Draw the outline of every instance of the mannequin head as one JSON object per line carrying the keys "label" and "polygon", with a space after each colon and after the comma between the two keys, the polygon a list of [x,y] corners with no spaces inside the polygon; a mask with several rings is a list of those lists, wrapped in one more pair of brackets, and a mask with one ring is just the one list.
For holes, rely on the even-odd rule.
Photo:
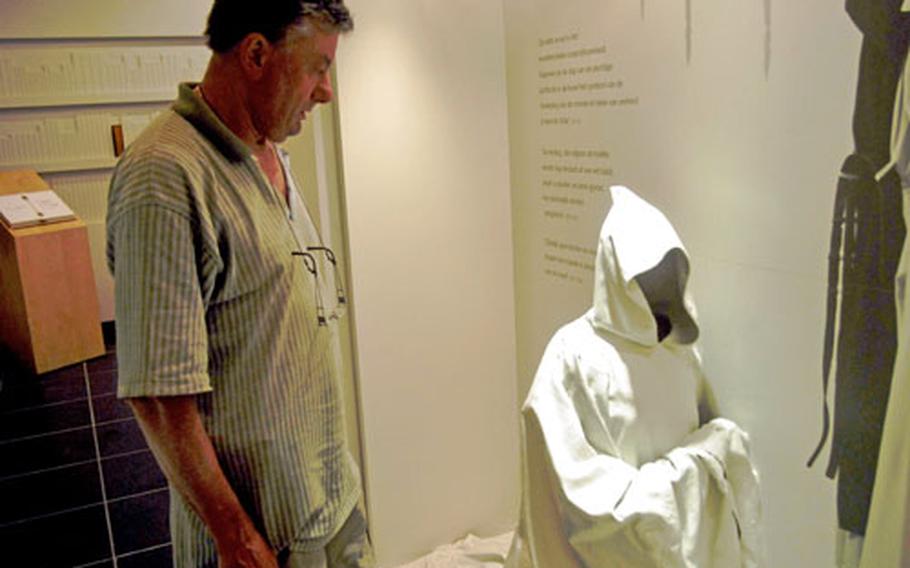
{"label": "mannequin head", "polygon": [[647,301],[657,324],[658,341],[662,341],[670,335],[678,344],[692,344],[698,337],[698,329],[685,307],[684,294],[689,272],[689,264],[684,252],[679,248],[669,250],[657,265],[634,277]]}

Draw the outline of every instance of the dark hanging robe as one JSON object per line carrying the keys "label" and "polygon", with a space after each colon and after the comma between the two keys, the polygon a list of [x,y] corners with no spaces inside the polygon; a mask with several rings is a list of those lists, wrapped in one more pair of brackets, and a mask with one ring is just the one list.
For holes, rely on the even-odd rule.
{"label": "dark hanging robe", "polygon": [[[826,475],[837,478],[837,507],[839,528],[861,535],[865,534],[896,350],[896,327],[894,279],[905,235],[900,181],[894,170],[876,176],[890,161],[890,138],[895,92],[907,51],[910,20],[901,10],[903,0],[846,0],[846,10],[863,35],[853,127],[855,150],[844,162],[837,185],[829,258],[827,315],[823,367],[824,389],[826,393],[833,363],[835,388],[832,445]],[[830,432],[830,414],[825,402],[823,436],[808,465],[814,463]]]}

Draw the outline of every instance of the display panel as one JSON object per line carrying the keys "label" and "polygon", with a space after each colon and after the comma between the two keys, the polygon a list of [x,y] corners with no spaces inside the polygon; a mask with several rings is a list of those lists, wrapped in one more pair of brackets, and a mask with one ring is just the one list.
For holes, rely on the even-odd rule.
{"label": "display panel", "polygon": [[0,39],[41,38],[57,39],[62,38],[161,37],[184,37],[197,36],[202,32],[211,2],[204,0],[161,0],[154,2],[139,0],[93,0],[79,3],[77,8],[73,3],[60,0],[3,0],[3,17],[0,21]]}
{"label": "display panel", "polygon": [[591,259],[599,225],[610,205],[607,190],[611,184],[626,184],[669,215],[687,244],[692,261],[692,286],[699,308],[705,366],[723,411],[751,434],[762,479],[770,565],[832,565],[836,527],[834,484],[824,477],[823,467],[805,468],[821,430],[821,382],[828,247],[834,191],[840,164],[852,149],[851,124],[860,36],[842,6],[816,0],[798,3],[705,1],[672,3],[571,1],[556,8],[547,3],[506,0],[512,188],[516,266],[519,396],[525,396],[547,340],[558,327],[591,306],[592,280]]}

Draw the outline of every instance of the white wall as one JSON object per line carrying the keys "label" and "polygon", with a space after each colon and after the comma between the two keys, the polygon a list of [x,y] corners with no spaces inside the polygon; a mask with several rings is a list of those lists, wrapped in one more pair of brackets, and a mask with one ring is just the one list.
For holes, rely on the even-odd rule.
{"label": "white wall", "polygon": [[358,363],[363,410],[370,522],[380,564],[394,565],[471,532],[489,535],[511,529],[517,517],[517,433],[514,313],[502,10],[500,2],[472,0],[455,3],[429,1],[384,3],[351,0],[357,29],[340,43],[337,69],[343,168],[352,271]]}
{"label": "white wall", "polygon": [[[824,0],[731,2],[727,0],[681,2],[572,0],[555,6],[542,0],[505,0],[516,280],[520,397],[524,396],[546,341],[559,325],[579,315],[591,303],[591,272],[581,268],[568,269],[568,279],[548,277],[545,239],[593,248],[609,202],[604,192],[581,192],[583,206],[545,204],[541,196],[578,192],[544,187],[545,180],[628,184],[667,213],[693,256],[692,283],[700,311],[706,368],[718,392],[723,410],[751,433],[763,481],[770,567],[833,566],[835,515],[834,484],[823,476],[823,462],[810,471],[804,466],[821,430],[821,352],[828,238],[836,176],[843,158],[851,151],[850,125],[860,40],[839,3]],[[566,66],[565,60],[538,61],[538,57],[560,51],[605,45],[605,52],[586,59],[614,65],[601,79],[623,81],[623,87],[574,95],[539,94],[542,87],[581,81],[543,78],[540,73]],[[608,175],[544,172],[543,164],[572,161],[542,156],[545,147],[609,150]],[[540,102],[615,96],[637,98],[637,106],[540,110]],[[567,117],[565,125],[542,125],[542,117]],[[571,215],[560,220],[544,216],[544,209]],[[585,254],[561,253],[567,259],[585,260]],[[540,46],[548,38],[565,38],[561,43]]]}
{"label": "white wall", "polygon": [[[75,3],[62,0],[0,0],[0,51],[40,46],[51,48],[107,47],[113,50],[132,45],[141,45],[154,49],[156,45],[188,44],[199,43],[193,40],[183,41],[163,38],[201,38],[212,0],[161,0],[154,2],[142,0],[92,0]],[[110,168],[81,171],[77,169],[53,174],[42,173],[51,186],[67,200],[87,226],[91,256],[98,294],[101,321],[113,320],[113,282],[106,267],[104,245],[106,197]],[[109,111],[113,116],[125,107],[114,105],[103,107],[70,106],[58,111],[49,106],[44,108],[39,106],[22,111],[0,109],[0,122],[21,119],[41,120],[49,116],[74,117],[84,113]],[[167,102],[148,103],[149,108],[166,108]],[[123,99],[147,101],[152,99],[124,95]],[[37,167],[33,164],[22,164],[15,167]],[[176,84],[168,88],[176,95]],[[79,102],[92,103],[97,101],[87,99]],[[55,156],[47,156],[48,161],[54,161]]]}
{"label": "white wall", "polygon": [[95,0],[74,2],[63,0],[1,0],[0,5],[0,38],[69,38],[199,36],[203,32],[206,18],[212,2],[207,0]]}

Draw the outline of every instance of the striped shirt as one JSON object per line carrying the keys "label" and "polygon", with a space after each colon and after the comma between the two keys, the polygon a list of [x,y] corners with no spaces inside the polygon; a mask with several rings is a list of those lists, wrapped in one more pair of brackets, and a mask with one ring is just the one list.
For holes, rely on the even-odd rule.
{"label": "striped shirt", "polygon": [[[250,151],[214,114],[192,90],[193,85],[182,84],[175,105],[156,119],[126,151],[116,168],[111,182],[107,223],[107,259],[115,280],[119,397],[194,395],[205,427],[227,478],[256,525],[275,549],[312,550],[323,546],[344,522],[360,497],[359,476],[345,440],[341,385],[335,367],[333,325],[318,326],[315,306],[319,284],[295,252],[318,244],[299,240],[319,237],[308,214],[293,215],[261,171]],[[216,566],[215,546],[203,524],[177,491],[171,491],[171,528],[175,566]]]}

